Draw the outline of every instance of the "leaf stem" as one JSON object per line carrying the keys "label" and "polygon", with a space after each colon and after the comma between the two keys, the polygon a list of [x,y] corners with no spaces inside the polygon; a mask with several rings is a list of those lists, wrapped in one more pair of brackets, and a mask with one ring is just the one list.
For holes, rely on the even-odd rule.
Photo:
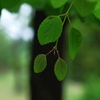
{"label": "leaf stem", "polygon": [[58,59],[60,57],[59,52],[56,48],[55,50],[58,56]]}
{"label": "leaf stem", "polygon": [[65,16],[63,22],[64,23],[62,24],[63,26],[66,20],[67,17],[68,19],[68,20],[71,26],[72,26],[70,19],[68,15],[69,12],[73,4],[73,1],[72,1],[66,13],[65,14],[57,15],[60,17],[61,16]]}
{"label": "leaf stem", "polygon": [[46,54],[45,53],[46,57],[48,55],[55,50],[54,48],[51,50]]}
{"label": "leaf stem", "polygon": [[66,13],[64,14],[68,14],[73,4],[73,1],[72,1]]}
{"label": "leaf stem", "polygon": [[62,16],[67,16],[73,4],[73,1],[72,1],[66,13],[64,14],[58,15],[59,17]]}
{"label": "leaf stem", "polygon": [[72,26],[71,20],[70,19],[68,15],[67,16],[68,20],[70,25]]}
{"label": "leaf stem", "polygon": [[57,39],[55,46],[52,48],[57,49],[58,41]]}
{"label": "leaf stem", "polygon": [[59,17],[62,16],[66,16],[67,14],[66,13],[64,14],[58,15]]}
{"label": "leaf stem", "polygon": [[64,25],[64,24],[66,20],[67,16],[67,14],[64,18],[62,25]]}

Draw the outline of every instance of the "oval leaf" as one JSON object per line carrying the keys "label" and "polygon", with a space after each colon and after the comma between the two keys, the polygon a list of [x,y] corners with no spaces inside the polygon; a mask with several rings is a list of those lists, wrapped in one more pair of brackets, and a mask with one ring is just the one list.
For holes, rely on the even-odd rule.
{"label": "oval leaf", "polygon": [[54,72],[58,80],[61,81],[65,78],[67,71],[67,65],[65,61],[63,59],[59,58],[58,59],[55,64],[54,68]]}
{"label": "oval leaf", "polygon": [[43,45],[44,45],[51,42],[55,42],[57,40],[59,40],[57,39],[61,36],[62,28],[62,22],[60,17],[56,16],[50,16],[46,18],[41,24],[38,30],[38,39],[40,44]]}
{"label": "oval leaf", "polygon": [[82,41],[82,35],[81,34],[77,29],[73,28],[72,27],[69,37],[69,53],[71,58],[74,59],[77,53]]}
{"label": "oval leaf", "polygon": [[81,3],[80,0],[74,0],[74,5],[78,13],[83,17],[84,17],[90,14],[91,12],[92,14],[92,12],[95,8],[97,1],[95,0],[94,1],[88,0],[81,0]]}
{"label": "oval leaf", "polygon": [[58,8],[64,5],[68,0],[50,0],[52,5],[54,8]]}
{"label": "oval leaf", "polygon": [[40,54],[35,58],[34,63],[34,71],[35,73],[39,73],[43,71],[46,67],[47,64],[46,55],[42,54]]}

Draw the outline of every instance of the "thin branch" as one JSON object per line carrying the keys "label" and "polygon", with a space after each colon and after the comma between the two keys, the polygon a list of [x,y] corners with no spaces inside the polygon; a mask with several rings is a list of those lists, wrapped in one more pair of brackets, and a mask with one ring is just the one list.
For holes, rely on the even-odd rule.
{"label": "thin branch", "polygon": [[46,54],[45,53],[46,57],[48,55],[55,50],[54,48],[51,50]]}
{"label": "thin branch", "polygon": [[61,16],[65,16],[63,22],[64,23],[62,24],[63,26],[67,17],[70,24],[71,26],[71,22],[69,17],[68,14],[73,4],[73,1],[72,1],[66,13],[65,14],[57,15],[60,17]]}
{"label": "thin branch", "polygon": [[67,16],[65,16],[62,24],[63,26],[66,20]]}
{"label": "thin branch", "polygon": [[72,1],[66,13],[67,14],[68,14],[73,4],[73,1]]}
{"label": "thin branch", "polygon": [[67,16],[68,20],[70,25],[72,26],[72,24],[68,15]]}
{"label": "thin branch", "polygon": [[57,39],[55,46],[52,48],[57,49],[58,41]]}
{"label": "thin branch", "polygon": [[60,56],[59,53],[60,52],[56,49],[55,49],[59,59]]}
{"label": "thin branch", "polygon": [[60,17],[61,16],[66,16],[68,14],[66,14],[57,15]]}

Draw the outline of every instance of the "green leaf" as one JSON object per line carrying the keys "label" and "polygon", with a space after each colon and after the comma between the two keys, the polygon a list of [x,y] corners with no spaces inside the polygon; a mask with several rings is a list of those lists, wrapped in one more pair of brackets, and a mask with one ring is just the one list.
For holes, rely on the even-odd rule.
{"label": "green leaf", "polygon": [[91,12],[92,14],[92,12],[95,8],[97,1],[98,0],[81,0],[81,3],[80,0],[74,0],[74,6],[79,14],[83,17],[84,17],[90,14]]}
{"label": "green leaf", "polygon": [[68,0],[50,0],[52,5],[54,8],[58,8],[64,5]]}
{"label": "green leaf", "polygon": [[93,12],[93,13],[95,16],[96,17],[99,19],[100,19],[100,0],[98,0],[98,2],[96,6],[94,11]]}
{"label": "green leaf", "polygon": [[43,71],[46,67],[47,64],[46,55],[42,54],[40,54],[35,58],[34,63],[34,71],[35,73],[39,73]]}
{"label": "green leaf", "polygon": [[77,29],[73,28],[72,27],[69,37],[69,53],[71,58],[74,59],[77,53],[80,46],[82,42],[82,35],[81,34]]}
{"label": "green leaf", "polygon": [[100,9],[97,10],[92,13],[96,16],[96,18],[100,19]]}
{"label": "green leaf", "polygon": [[67,65],[65,61],[63,59],[59,58],[58,59],[55,64],[54,68],[54,72],[58,80],[61,81],[66,77],[67,69]]}
{"label": "green leaf", "polygon": [[40,44],[43,45],[53,42],[55,42],[57,40],[59,40],[57,39],[61,36],[62,28],[62,21],[60,17],[56,16],[50,16],[48,17],[43,21],[39,27],[38,32],[38,39]]}

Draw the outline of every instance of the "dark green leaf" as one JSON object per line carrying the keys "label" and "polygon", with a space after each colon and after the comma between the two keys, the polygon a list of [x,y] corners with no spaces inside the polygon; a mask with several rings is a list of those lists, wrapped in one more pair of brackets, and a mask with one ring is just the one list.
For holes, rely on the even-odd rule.
{"label": "dark green leaf", "polygon": [[4,8],[8,9],[15,8],[15,6],[17,6],[21,5],[21,0],[0,0],[0,5],[3,9]]}
{"label": "dark green leaf", "polygon": [[78,13],[83,17],[84,17],[90,14],[91,12],[92,14],[92,12],[95,8],[97,1],[98,0],[93,1],[95,0],[91,1],[93,0],[80,0],[82,1],[78,0],[74,0],[74,5]]}
{"label": "dark green leaf", "polygon": [[51,42],[55,42],[57,40],[59,40],[57,39],[61,36],[62,28],[62,22],[60,18],[61,17],[55,16],[50,16],[46,18],[41,24],[38,30],[38,39],[40,44],[43,45],[44,45]]}
{"label": "dark green leaf", "polygon": [[69,53],[71,58],[74,59],[77,53],[82,41],[82,35],[81,34],[77,29],[73,28],[72,28],[70,33],[69,40]]}
{"label": "dark green leaf", "polygon": [[29,4],[33,7],[38,10],[43,9],[45,6],[46,0],[25,0],[23,1]]}
{"label": "dark green leaf", "polygon": [[35,73],[39,73],[43,71],[46,67],[47,64],[46,55],[42,54],[40,54],[35,58],[34,63],[34,71]]}
{"label": "dark green leaf", "polygon": [[44,10],[47,15],[60,15],[61,13],[60,12],[60,8],[54,9],[56,8],[53,8],[50,1],[49,0],[45,0],[47,1],[45,7],[45,9]]}
{"label": "dark green leaf", "polygon": [[61,81],[66,77],[67,69],[67,65],[65,61],[63,59],[59,58],[58,59],[55,64],[54,68],[54,72],[58,80]]}
{"label": "dark green leaf", "polygon": [[54,8],[58,8],[65,4],[68,0],[50,0],[52,5]]}

